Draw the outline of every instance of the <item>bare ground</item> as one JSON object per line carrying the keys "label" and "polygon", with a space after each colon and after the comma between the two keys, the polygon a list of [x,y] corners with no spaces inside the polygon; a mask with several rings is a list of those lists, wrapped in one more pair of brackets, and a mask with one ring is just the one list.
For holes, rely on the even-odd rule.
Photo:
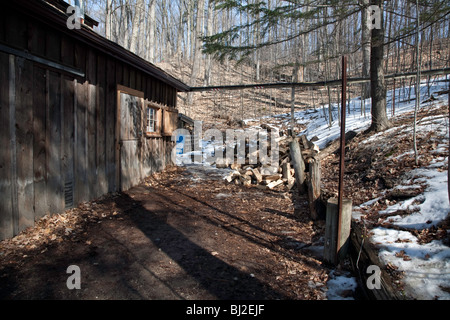
{"label": "bare ground", "polygon": [[[307,200],[290,193],[269,191],[225,184],[217,172],[193,168],[171,168],[150,178],[140,185],[127,192],[112,194],[59,215],[46,216],[17,237],[0,242],[0,299],[199,299],[324,299],[326,295],[326,283],[330,270],[321,262],[321,238],[324,232],[323,222],[314,223],[309,219]],[[79,265],[81,273],[81,289],[68,290],[66,283],[70,274],[65,272],[70,265]]]}

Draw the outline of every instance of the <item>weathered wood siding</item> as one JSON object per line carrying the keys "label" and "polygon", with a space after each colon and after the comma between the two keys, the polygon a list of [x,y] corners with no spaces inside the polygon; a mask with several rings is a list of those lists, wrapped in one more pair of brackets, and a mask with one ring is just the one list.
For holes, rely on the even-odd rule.
{"label": "weathered wood siding", "polygon": [[[0,50],[0,138],[2,149],[0,153],[0,239],[9,238],[33,224],[36,219],[46,214],[62,212],[64,209],[120,189],[119,173],[117,118],[117,85],[121,85],[143,92],[146,100],[170,107],[176,107],[176,89],[140,70],[83,42],[71,37],[67,30],[61,30],[10,7],[0,12],[0,44],[85,72],[85,77],[80,77],[69,72],[40,63]],[[146,174],[163,169],[170,160],[171,138],[162,136],[143,139],[140,151],[146,164]]]}

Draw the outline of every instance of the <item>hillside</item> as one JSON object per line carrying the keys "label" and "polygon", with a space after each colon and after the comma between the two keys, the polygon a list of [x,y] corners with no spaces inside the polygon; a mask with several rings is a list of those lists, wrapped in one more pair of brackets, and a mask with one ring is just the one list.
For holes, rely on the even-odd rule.
{"label": "hillside", "polygon": [[[284,88],[274,89],[261,87],[252,89],[238,90],[213,90],[193,93],[193,105],[187,103],[187,94],[179,93],[178,107],[180,111],[196,120],[200,120],[211,126],[223,128],[228,127],[241,127],[243,120],[252,118],[261,121],[264,117],[291,112],[291,88]],[[264,64],[260,80],[256,80],[254,66],[243,63],[237,65],[232,60],[221,63],[213,60],[211,67],[211,80],[209,86],[274,83],[279,82],[290,82],[292,78],[292,67],[276,67],[276,62]],[[329,104],[336,106],[340,103],[340,87],[317,87],[313,88],[296,88],[295,111],[313,109],[328,112],[323,107]],[[443,68],[447,66],[447,58],[450,54],[449,39],[435,40],[431,48],[428,42],[423,44],[422,61],[422,70]],[[392,51],[386,52],[385,67],[385,74],[392,74],[415,70],[414,60],[415,56],[414,48],[402,50],[397,55]],[[156,63],[156,65],[188,84],[193,65],[189,61],[178,58]],[[397,79],[395,86],[403,88],[396,91],[396,102],[413,99],[414,91],[414,78]],[[356,62],[360,60],[360,53],[354,53],[349,58],[348,77],[360,77],[362,65]],[[363,89],[363,84],[349,85],[347,94],[349,103],[354,98],[360,97]],[[313,79],[300,79],[300,81],[324,81],[324,62],[316,62],[317,70]],[[370,113],[370,100],[364,101],[359,100],[359,105],[354,101],[351,108],[360,109],[360,114]],[[426,89],[422,91],[422,96],[430,96],[430,89],[436,80],[436,76],[422,78],[426,83]],[[202,61],[198,78],[194,86],[207,86],[204,80],[205,68],[205,61]],[[340,57],[329,60],[330,69],[339,71],[341,61]],[[388,91],[394,89],[394,84],[392,80],[386,82]],[[337,120],[337,111],[334,110],[333,120]],[[333,79],[340,78],[340,73],[335,73]],[[392,96],[388,96],[388,100],[392,100]]]}
{"label": "hillside", "polygon": [[[448,85],[440,79],[436,80],[430,88],[431,99],[425,95],[428,90],[427,81],[422,82],[421,90],[422,98],[418,115],[417,136],[419,155],[419,165],[415,164],[412,144],[413,138],[413,126],[414,94],[411,101],[404,101],[397,104],[395,115],[389,112],[392,128],[377,134],[369,134],[364,131],[370,126],[370,115],[363,115],[358,108],[361,99],[355,98],[350,101],[346,125],[347,131],[353,131],[357,134],[346,147],[345,196],[353,200],[353,220],[363,228],[369,244],[377,252],[380,262],[392,278],[399,295],[407,299],[450,299],[449,277],[450,271],[450,210],[447,187],[448,153]],[[330,128],[324,113],[313,109],[295,112],[296,122],[309,139],[315,138],[315,143],[322,149],[339,137],[340,128],[337,119]],[[327,198],[337,196],[339,154],[331,154],[322,160],[322,197]],[[283,129],[290,120],[290,113],[263,118],[264,123]],[[258,119],[247,119],[243,122],[250,128],[258,129],[261,123]],[[311,246],[319,251],[323,250],[323,242],[317,241]],[[283,185],[274,192],[286,192]],[[393,91],[388,91],[388,100],[392,100]],[[400,87],[396,93],[397,98],[404,89]],[[205,142],[205,153],[209,147]]]}

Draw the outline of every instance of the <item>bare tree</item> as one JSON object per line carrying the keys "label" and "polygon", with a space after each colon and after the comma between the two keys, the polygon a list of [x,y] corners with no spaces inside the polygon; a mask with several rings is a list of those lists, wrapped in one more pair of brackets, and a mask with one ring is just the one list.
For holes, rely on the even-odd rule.
{"label": "bare tree", "polygon": [[371,5],[377,5],[380,9],[380,20],[379,28],[373,28],[371,36],[371,53],[370,70],[372,106],[371,111],[372,119],[369,131],[376,131],[374,132],[382,131],[390,127],[390,123],[387,116],[386,107],[386,92],[387,92],[384,74],[384,27],[383,0],[372,0]]}

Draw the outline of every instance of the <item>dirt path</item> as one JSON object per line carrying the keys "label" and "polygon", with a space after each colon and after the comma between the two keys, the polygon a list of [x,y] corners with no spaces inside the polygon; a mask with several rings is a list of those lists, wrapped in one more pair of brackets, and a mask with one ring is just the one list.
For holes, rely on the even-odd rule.
{"label": "dirt path", "polygon": [[[307,216],[307,199],[292,199],[292,194],[275,192],[224,184],[221,178],[221,173],[194,168],[175,168],[156,175],[141,185],[126,192],[109,196],[73,209],[65,215],[57,215],[51,224],[49,218],[15,239],[0,242],[0,299],[324,299],[329,270],[323,266],[319,256],[323,226],[313,224]],[[69,276],[65,271],[70,264],[79,266],[81,274],[81,289],[68,290],[66,283]]]}

